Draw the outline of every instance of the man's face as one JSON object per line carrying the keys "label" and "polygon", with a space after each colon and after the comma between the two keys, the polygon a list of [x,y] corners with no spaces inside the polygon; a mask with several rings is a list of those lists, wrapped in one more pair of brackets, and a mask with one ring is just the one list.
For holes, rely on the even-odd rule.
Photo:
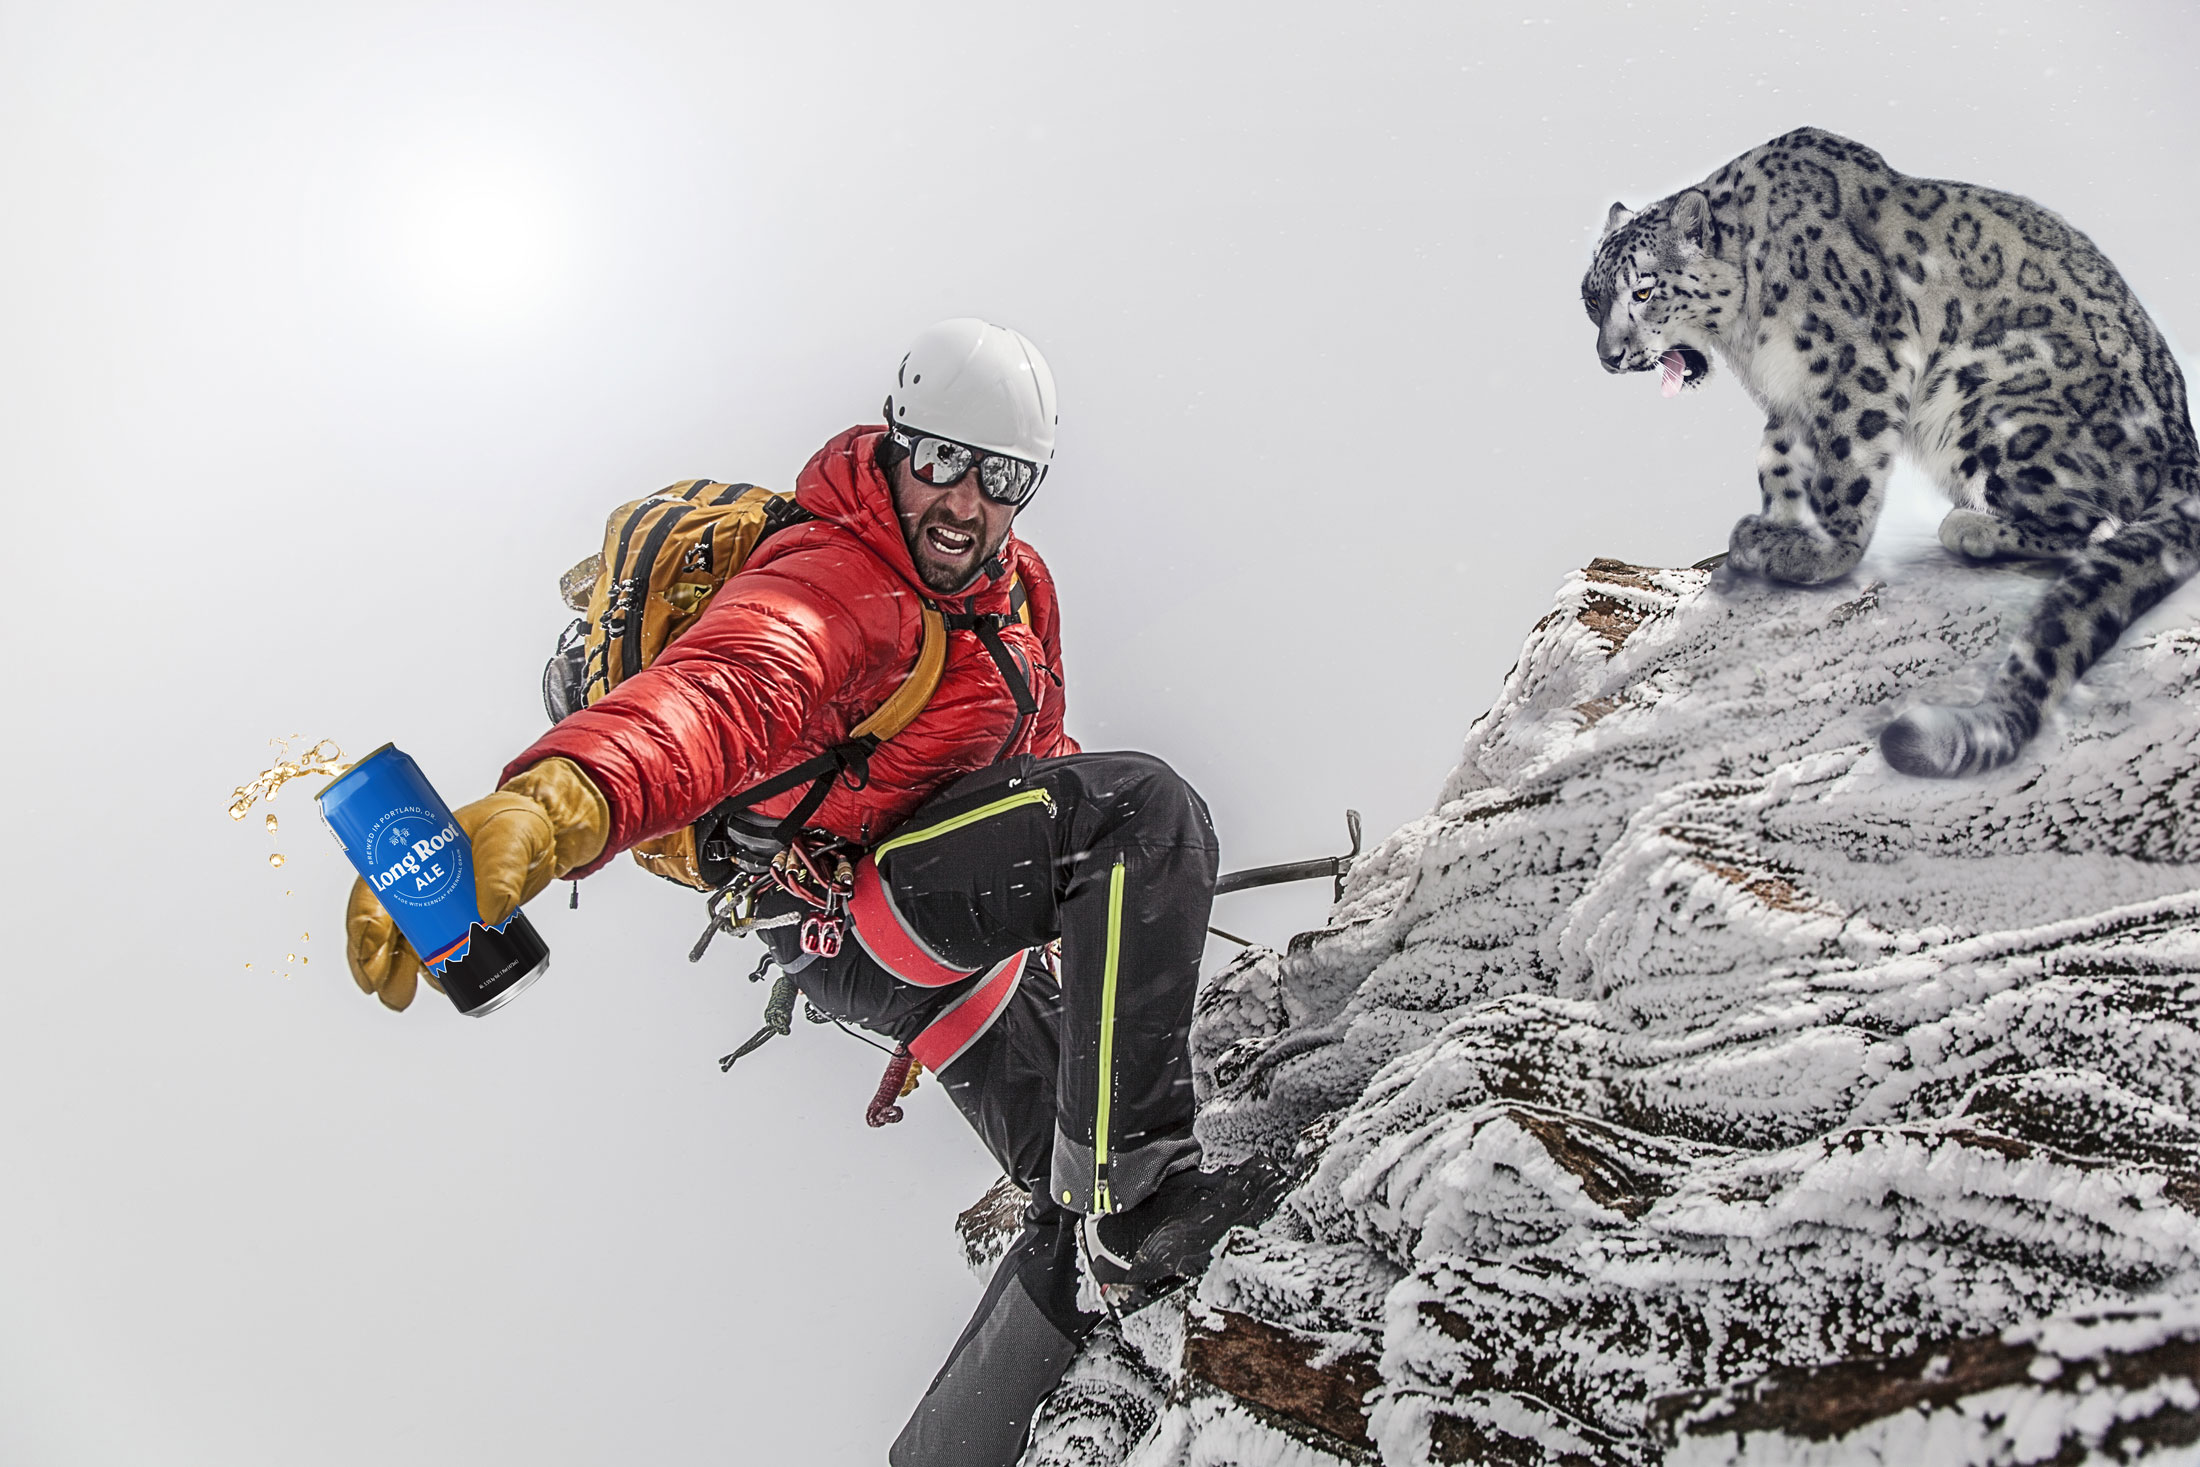
{"label": "man's face", "polygon": [[974,469],[948,488],[935,487],[915,477],[906,458],[895,463],[891,477],[893,500],[913,560],[922,582],[935,593],[950,594],[963,590],[1005,541],[1017,509],[988,499],[979,489],[979,475]]}

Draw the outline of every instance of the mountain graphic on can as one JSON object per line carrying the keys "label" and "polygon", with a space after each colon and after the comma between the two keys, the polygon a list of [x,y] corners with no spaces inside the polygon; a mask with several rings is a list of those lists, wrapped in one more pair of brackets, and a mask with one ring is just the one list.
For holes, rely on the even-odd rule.
{"label": "mountain graphic on can", "polygon": [[548,947],[518,909],[499,928],[480,922],[470,842],[445,803],[409,756],[387,742],[323,789],[317,797],[320,815],[357,871],[460,1012],[479,1017],[501,1006],[548,969]]}

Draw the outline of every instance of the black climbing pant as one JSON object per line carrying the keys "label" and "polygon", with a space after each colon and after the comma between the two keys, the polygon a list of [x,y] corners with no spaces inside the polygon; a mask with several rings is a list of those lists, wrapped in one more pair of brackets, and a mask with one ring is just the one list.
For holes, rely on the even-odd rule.
{"label": "black climbing pant", "polygon": [[[1099,1318],[1076,1308],[1076,1227],[1080,1214],[1134,1208],[1171,1172],[1198,1163],[1187,1039],[1218,860],[1206,805],[1164,762],[1138,753],[1102,753],[1007,761],[952,783],[875,848],[852,903],[856,939],[835,958],[800,962],[787,928],[769,934],[808,998],[821,1009],[911,1044],[1009,1176],[1032,1195],[1024,1226],[972,1318],[890,1455],[895,1467],[1010,1467],[1020,1456],[1031,1416]],[[1029,951],[1060,939],[1059,982]]]}

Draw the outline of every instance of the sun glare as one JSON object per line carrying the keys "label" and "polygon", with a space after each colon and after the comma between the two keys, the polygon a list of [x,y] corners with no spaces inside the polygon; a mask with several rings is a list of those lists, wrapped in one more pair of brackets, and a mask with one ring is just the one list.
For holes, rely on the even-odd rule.
{"label": "sun glare", "polygon": [[529,315],[548,303],[566,277],[570,252],[570,222],[556,187],[523,159],[481,156],[443,160],[405,181],[400,221],[402,254],[411,283],[426,303],[454,317],[508,320]]}

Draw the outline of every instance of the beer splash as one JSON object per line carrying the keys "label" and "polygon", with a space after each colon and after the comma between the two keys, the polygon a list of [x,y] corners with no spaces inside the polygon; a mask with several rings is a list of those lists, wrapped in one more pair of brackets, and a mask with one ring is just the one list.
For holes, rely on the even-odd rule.
{"label": "beer splash", "polygon": [[[258,801],[275,799],[282,787],[293,780],[310,777],[337,778],[351,767],[337,742],[329,738],[316,741],[293,759],[290,754],[291,745],[303,738],[299,734],[268,740],[277,752],[277,762],[234,790],[227,810],[232,821],[241,821]],[[263,828],[271,839],[279,833],[279,820],[273,812],[264,812]],[[284,854],[270,851],[267,859],[270,869],[280,869],[287,863]],[[294,952],[286,954],[286,962],[302,968],[311,960]],[[292,976],[288,970],[277,975],[286,980]],[[310,933],[301,933],[301,941],[310,940]],[[246,962],[245,971],[252,971],[255,965]],[[284,897],[292,895],[291,889],[284,890]]]}
{"label": "beer splash", "polygon": [[[337,777],[351,767],[338,744],[332,739],[319,739],[295,759],[288,757],[290,744],[302,736],[269,740],[278,751],[278,761],[246,784],[235,788],[228,809],[231,820],[241,820],[259,799],[273,800],[284,785],[296,779],[315,776]],[[271,834],[276,830],[276,819],[271,813],[266,816],[266,827]]]}

